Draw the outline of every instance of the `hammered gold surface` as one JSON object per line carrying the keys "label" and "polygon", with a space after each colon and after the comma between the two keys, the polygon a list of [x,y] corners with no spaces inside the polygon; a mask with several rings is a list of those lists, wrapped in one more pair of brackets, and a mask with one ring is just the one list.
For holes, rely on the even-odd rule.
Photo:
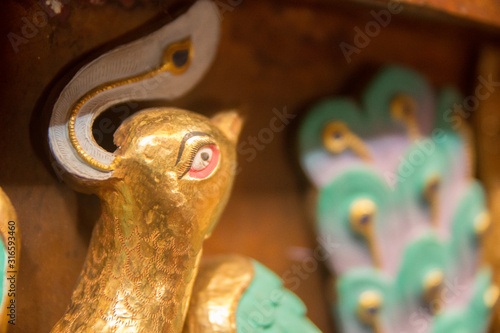
{"label": "hammered gold surface", "polygon": [[[233,168],[235,161],[235,145],[241,122],[235,112],[229,112],[215,117],[213,122],[198,114],[176,109],[149,109],[136,114],[125,121],[115,134],[115,142],[119,148],[116,152],[119,159],[112,178],[97,185],[96,194],[102,199],[103,209],[101,217],[94,229],[87,258],[69,307],[64,316],[51,331],[56,332],[181,332],[187,309],[204,239],[210,233],[227,201],[233,181]],[[195,133],[205,133],[220,150],[220,158],[213,173],[204,179],[191,178],[189,174],[183,174],[182,166],[189,168],[195,140],[184,139]]]}
{"label": "hammered gold surface", "polygon": [[184,333],[194,333],[215,332],[236,333],[236,311],[238,303],[242,295],[250,283],[254,275],[254,270],[250,259],[235,255],[228,255],[226,256],[220,256],[204,259],[200,267],[193,290],[193,294],[190,305],[184,329]]}

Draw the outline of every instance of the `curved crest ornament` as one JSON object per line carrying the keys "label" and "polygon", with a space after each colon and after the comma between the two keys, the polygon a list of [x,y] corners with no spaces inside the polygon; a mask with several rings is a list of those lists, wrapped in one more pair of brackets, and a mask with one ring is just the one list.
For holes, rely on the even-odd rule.
{"label": "curved crest ornament", "polygon": [[59,163],[68,173],[83,179],[103,180],[111,177],[116,155],[105,150],[95,142],[92,132],[92,124],[99,115],[113,105],[132,100],[152,100],[157,99],[172,100],[180,97],[192,89],[207,71],[215,56],[220,32],[219,20],[216,6],[211,1],[198,1],[187,12],[172,22],[151,34],[133,42],[119,47],[101,56],[79,70],[68,84],[64,87],[55,103],[49,126],[49,142],[52,153]]}

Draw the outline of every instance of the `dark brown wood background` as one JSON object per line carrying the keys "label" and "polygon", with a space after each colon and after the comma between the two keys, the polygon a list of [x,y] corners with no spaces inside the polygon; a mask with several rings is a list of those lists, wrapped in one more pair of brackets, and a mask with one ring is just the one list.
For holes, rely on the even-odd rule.
{"label": "dark brown wood background", "polygon": [[[398,63],[413,67],[425,74],[436,87],[451,83],[460,87],[466,95],[474,90],[477,73],[490,74],[500,78],[498,41],[500,20],[499,5],[492,0],[479,5],[472,1],[429,1],[423,5],[402,1],[403,11],[391,17],[391,23],[347,62],[338,46],[342,42],[353,44],[355,26],[363,29],[373,18],[369,11],[385,9],[388,2],[278,1],[245,1],[222,14],[223,32],[217,59],[208,74],[191,94],[173,104],[209,115],[224,108],[239,107],[246,118],[242,141],[268,127],[276,109],[299,115],[317,98],[362,88],[363,80],[384,64]],[[17,324],[13,332],[47,332],[64,312],[82,265],[93,225],[99,215],[99,201],[94,197],[76,193],[58,179],[50,167],[45,149],[46,132],[42,106],[50,86],[90,53],[94,54],[124,40],[121,36],[155,25],[149,22],[174,16],[171,3],[158,5],[137,4],[131,8],[112,2],[99,6],[80,1],[69,2],[70,14],[64,19],[53,18],[15,52],[7,37],[10,32],[21,35],[23,26],[40,8],[35,1],[8,1],[0,4],[2,45],[0,116],[0,184],[11,198],[18,213],[23,237],[17,300]],[[325,332],[334,332],[334,326],[327,303],[327,274],[322,266],[308,272],[295,273],[309,251],[317,246],[311,227],[308,187],[297,166],[294,154],[294,133],[299,116],[251,159],[248,154],[240,154],[241,173],[237,177],[233,195],[222,218],[211,239],[206,242],[206,255],[235,252],[253,257],[277,272],[290,288],[298,285],[292,277],[300,276],[300,282],[295,290],[308,306],[310,318]],[[497,91],[472,117],[478,139],[479,176],[486,181],[495,218],[500,216],[498,193],[499,176],[500,95]],[[500,272],[500,253],[496,246],[500,228],[497,222],[486,240],[487,260],[493,263],[498,277]]]}

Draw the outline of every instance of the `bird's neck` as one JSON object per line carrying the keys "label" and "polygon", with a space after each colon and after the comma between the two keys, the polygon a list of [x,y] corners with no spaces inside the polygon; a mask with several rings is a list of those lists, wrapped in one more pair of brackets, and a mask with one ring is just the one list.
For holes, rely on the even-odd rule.
{"label": "bird's neck", "polygon": [[192,290],[193,284],[201,254],[202,241],[196,234],[192,221],[186,221],[185,214],[180,207],[162,207],[160,203],[136,201],[131,194],[123,191],[114,191],[103,196],[103,214],[94,229],[87,258],[76,289],[73,294],[70,306],[65,316],[61,321],[64,327],[75,329],[79,326],[67,326],[78,321],[86,327],[102,332],[114,331],[118,328],[132,328],[136,331],[153,332],[181,332]]}

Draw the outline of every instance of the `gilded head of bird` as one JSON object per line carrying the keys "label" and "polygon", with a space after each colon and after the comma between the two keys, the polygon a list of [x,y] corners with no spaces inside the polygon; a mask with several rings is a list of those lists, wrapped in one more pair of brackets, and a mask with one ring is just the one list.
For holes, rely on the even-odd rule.
{"label": "gilded head of bird", "polygon": [[177,216],[176,221],[183,221],[176,226],[169,222],[169,228],[178,227],[180,232],[184,227],[183,223],[196,222],[198,229],[196,233],[204,236],[210,233],[228,198],[233,180],[236,160],[235,147],[241,124],[241,119],[236,112],[221,113],[210,119],[195,113],[178,109],[147,109],[133,116],[122,124],[115,134],[115,142],[119,148],[115,153],[113,177],[106,182],[124,196],[129,196],[126,201],[137,205],[145,211],[152,210],[170,217]]}

